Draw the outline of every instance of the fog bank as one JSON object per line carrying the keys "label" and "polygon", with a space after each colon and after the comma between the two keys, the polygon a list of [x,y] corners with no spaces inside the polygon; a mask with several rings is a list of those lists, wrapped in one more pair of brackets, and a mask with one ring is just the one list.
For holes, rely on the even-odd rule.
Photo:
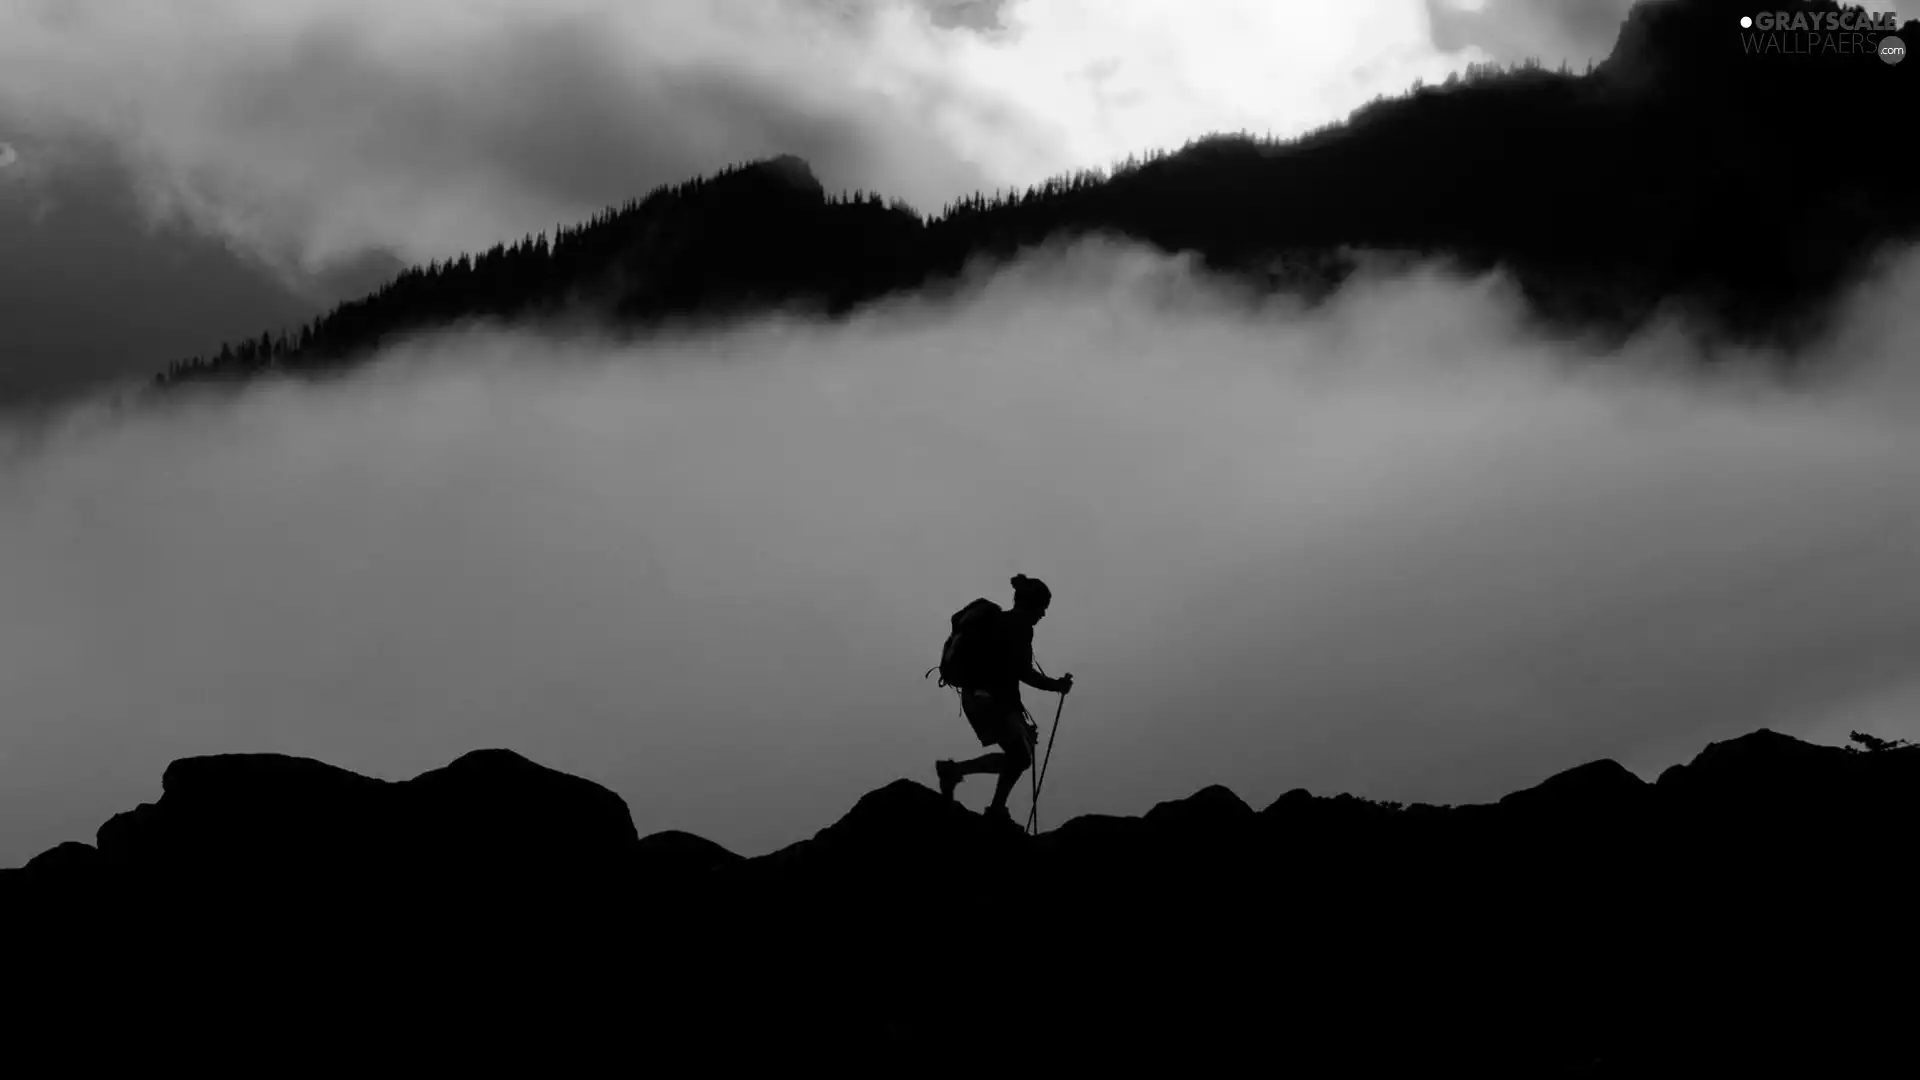
{"label": "fog bank", "polygon": [[[1662,331],[1611,357],[1529,334],[1499,280],[1458,281],[1438,272],[1363,281],[1314,314],[1222,292],[1178,261],[1091,243],[1047,252],[984,278],[956,301],[900,301],[841,326],[767,319],[720,334],[617,342],[492,328],[423,338],[352,378],[319,386],[269,383],[144,407],[76,411],[50,428],[0,434],[0,864],[13,865],[157,793],[169,759],[223,751],[286,751],[396,780],[489,745],[606,783],[630,802],[640,831],[687,828],[751,855],[812,834],[867,791],[903,775],[933,784],[932,759],[979,752],[951,694],[925,680],[952,611],[979,594],[1004,602],[1015,571],[1047,579],[1057,599],[1036,640],[1043,664],[1076,675],[1049,781],[1047,822],[1086,812],[1134,813],[1218,781],[1260,806],[1294,785],[1403,800],[1481,801],[1602,755],[1649,775],[1706,742],[1763,725],[1832,741],[1849,726],[1908,736],[1920,671],[1920,395],[1914,394],[1920,264],[1909,259],[1857,295],[1845,332],[1808,360],[1832,375],[1789,387],[1741,374],[1699,375],[1685,334]],[[1054,698],[1027,691],[1033,713],[1050,724]],[[991,785],[975,778],[961,792],[978,808]]]}

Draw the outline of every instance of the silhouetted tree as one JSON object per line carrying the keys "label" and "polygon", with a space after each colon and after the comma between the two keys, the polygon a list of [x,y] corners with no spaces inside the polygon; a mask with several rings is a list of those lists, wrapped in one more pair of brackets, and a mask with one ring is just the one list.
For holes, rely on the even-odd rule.
{"label": "silhouetted tree", "polygon": [[1844,748],[1854,752],[1872,753],[1911,748],[1920,745],[1911,740],[1903,739],[1885,739],[1867,733],[1852,731],[1849,735],[1850,742],[1858,744]]}

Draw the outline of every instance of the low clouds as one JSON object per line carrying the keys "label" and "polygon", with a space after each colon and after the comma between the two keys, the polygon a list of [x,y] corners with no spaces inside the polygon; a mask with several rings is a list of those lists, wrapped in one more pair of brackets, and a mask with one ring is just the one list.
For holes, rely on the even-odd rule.
{"label": "low clouds", "polygon": [[499,3],[209,0],[188,6],[26,2],[0,9],[0,105],[41,126],[108,138],[135,168],[146,203],[284,266],[311,270],[373,250],[421,262],[578,219],[603,206],[732,162],[784,152],[807,157],[828,188],[876,188],[932,210],[959,193],[1038,179],[1227,127],[1286,132],[1333,120],[1377,93],[1399,91],[1416,76],[1437,77],[1462,61],[1436,51],[1419,0],[1288,6],[1241,0],[1172,5],[1135,0],[932,3],[901,0],[673,0],[637,5],[595,0],[503,0]]}
{"label": "low clouds", "polygon": [[1578,69],[1590,60],[1597,64],[1608,56],[1634,0],[1427,0],[1436,44],[1445,49],[1477,48],[1502,65],[1534,58],[1552,67],[1563,61]]}
{"label": "low clouds", "polygon": [[358,295],[393,271],[391,265],[375,258],[359,260],[322,275],[286,274],[178,221],[156,221],[129,192],[130,174],[111,146],[97,139],[53,138],[35,134],[14,144],[15,163],[0,170],[0,356],[0,413],[37,408],[87,392],[101,392],[121,380],[144,380],[168,361],[217,350],[220,343],[306,319],[345,296]]}
{"label": "low clouds", "polygon": [[1920,666],[1920,514],[1912,357],[1920,268],[1910,259],[1859,295],[1845,334],[1808,359],[1840,375],[1788,386],[1737,371],[1702,377],[1683,334],[1655,334],[1613,357],[1531,339],[1504,284],[1427,275],[1359,283],[1314,315],[1216,290],[1178,260],[1084,244],[1037,254],[951,303],[895,302],[841,327],[765,320],[719,334],[626,343],[473,332],[422,339],[354,377],[313,387],[269,383],[137,409],[96,406],[0,443],[0,866],[93,830],[108,814],[154,796],[166,761],[190,753],[278,749],[398,778],[494,744],[609,784],[631,803],[640,829],[687,828],[752,853],[806,836],[874,787],[974,749],[950,695],[923,681],[953,609],[1024,571],[1050,581],[1057,601],[1036,642],[1048,669],[1077,674],[1050,783],[1049,821],[1088,811],[1132,813],[1217,781],[1260,803],[1295,785],[1400,799],[1483,800],[1599,755],[1649,773],[1717,739],[1761,725],[1828,736],[1848,724],[1908,735]]}

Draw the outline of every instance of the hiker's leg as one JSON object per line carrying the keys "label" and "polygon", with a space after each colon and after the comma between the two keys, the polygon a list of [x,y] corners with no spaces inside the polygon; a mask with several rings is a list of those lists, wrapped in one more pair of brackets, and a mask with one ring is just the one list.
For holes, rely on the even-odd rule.
{"label": "hiker's leg", "polygon": [[1002,758],[999,778],[991,806],[996,807],[1005,807],[1017,780],[1031,766],[1031,754],[1023,738],[1012,738],[1000,744],[1004,748],[1003,753],[993,756]]}
{"label": "hiker's leg", "polygon": [[959,774],[963,776],[981,773],[999,773],[1005,766],[1005,754],[998,752],[992,752],[970,760],[955,763]]}

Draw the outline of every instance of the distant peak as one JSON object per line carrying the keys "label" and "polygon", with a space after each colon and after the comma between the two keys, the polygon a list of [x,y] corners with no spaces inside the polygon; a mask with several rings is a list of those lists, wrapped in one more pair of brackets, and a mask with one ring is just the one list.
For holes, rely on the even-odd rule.
{"label": "distant peak", "polygon": [[1642,779],[1613,759],[1600,759],[1565,770],[1532,787],[1511,793],[1499,799],[1498,803],[1510,806],[1530,806],[1551,804],[1566,806],[1609,804],[1622,798],[1631,798],[1646,790],[1648,786]]}
{"label": "distant peak", "polygon": [[1146,815],[1146,820],[1156,822],[1191,821],[1224,822],[1252,816],[1254,812],[1238,795],[1224,785],[1214,784],[1206,787],[1183,799],[1165,801],[1155,805]]}
{"label": "distant peak", "polygon": [[470,751],[453,760],[444,768],[448,770],[522,768],[536,765],[515,751],[502,748],[483,748]]}
{"label": "distant peak", "polygon": [[754,162],[741,171],[747,174],[762,179],[773,180],[786,187],[810,193],[824,194],[824,188],[805,159],[789,154],[784,154]]}
{"label": "distant peak", "polygon": [[1761,728],[1732,739],[1708,743],[1699,756],[1705,756],[1718,753],[1784,753],[1820,749],[1817,745],[1767,728]]}
{"label": "distant peak", "polygon": [[275,753],[225,753],[176,759],[163,770],[162,793],[195,792],[227,788],[236,785],[286,789],[290,785],[317,783],[382,783],[338,767],[307,758]]}

